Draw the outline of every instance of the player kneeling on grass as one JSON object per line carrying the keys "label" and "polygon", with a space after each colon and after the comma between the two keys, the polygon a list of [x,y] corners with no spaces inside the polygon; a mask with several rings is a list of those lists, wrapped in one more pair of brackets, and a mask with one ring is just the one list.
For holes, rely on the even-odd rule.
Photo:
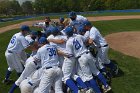
{"label": "player kneeling on grass", "polygon": [[[97,86],[96,82],[93,80],[92,73],[97,76],[98,79],[102,82],[104,87],[103,88],[105,92],[109,91],[111,88],[107,83],[105,78],[104,77],[96,67],[95,63],[96,61],[97,60],[93,57],[91,55],[85,46],[84,41],[85,43],[85,38],[84,40],[83,36],[79,35],[74,35],[73,32],[73,28],[71,27],[67,27],[64,31],[67,36],[68,36],[68,40],[66,44],[66,50],[67,50],[71,53],[69,54],[73,54],[76,59],[77,57],[78,61],[78,62],[82,72],[83,72],[83,77],[84,75],[87,80],[87,81],[91,82],[89,81],[92,80],[92,84],[94,84],[93,88],[97,93],[101,93],[98,87]],[[74,93],[78,93],[78,89],[77,91],[76,89]],[[69,84],[73,84],[70,82],[69,80]],[[66,83],[67,85],[67,80]],[[94,58],[94,62],[93,60]]]}
{"label": "player kneeling on grass", "polygon": [[25,25],[22,25],[20,29],[21,31],[17,33],[14,35],[13,36],[10,41],[6,51],[5,54],[7,62],[9,67],[6,74],[5,79],[3,82],[4,83],[8,82],[9,80],[10,75],[13,70],[17,70],[16,71],[18,75],[19,77],[22,72],[23,70],[23,65],[24,61],[22,64],[23,59],[22,61],[22,57],[23,51],[26,49],[35,50],[37,49],[33,46],[29,44],[29,43],[25,38],[25,37],[30,31],[30,30],[29,26]]}

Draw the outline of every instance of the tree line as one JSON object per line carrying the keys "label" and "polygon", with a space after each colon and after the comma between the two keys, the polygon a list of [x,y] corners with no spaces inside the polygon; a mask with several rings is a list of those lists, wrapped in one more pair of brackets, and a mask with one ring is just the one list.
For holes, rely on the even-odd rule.
{"label": "tree line", "polygon": [[61,12],[78,11],[90,11],[107,10],[115,10],[132,9],[140,9],[140,0],[35,0],[35,2],[27,1],[23,3],[20,5],[18,1],[14,0],[2,0],[4,1],[0,1],[0,14],[7,15],[18,15],[22,14],[26,15],[37,14],[44,14],[53,12],[54,13]]}

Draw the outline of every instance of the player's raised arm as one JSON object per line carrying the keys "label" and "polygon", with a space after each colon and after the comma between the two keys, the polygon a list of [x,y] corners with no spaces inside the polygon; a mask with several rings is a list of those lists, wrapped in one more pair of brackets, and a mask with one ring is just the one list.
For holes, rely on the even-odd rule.
{"label": "player's raised arm", "polygon": [[[59,37],[58,39],[48,38],[48,41],[51,42],[58,44],[61,44],[66,43],[66,38],[61,39],[63,38],[60,39]],[[51,33],[54,37],[60,35],[61,35],[61,34],[60,30],[56,27],[52,27],[54,28],[51,28]]]}
{"label": "player's raised arm", "polygon": [[64,56],[68,58],[75,56],[74,55],[67,52],[62,52],[61,50],[57,50],[59,56],[60,55]]}

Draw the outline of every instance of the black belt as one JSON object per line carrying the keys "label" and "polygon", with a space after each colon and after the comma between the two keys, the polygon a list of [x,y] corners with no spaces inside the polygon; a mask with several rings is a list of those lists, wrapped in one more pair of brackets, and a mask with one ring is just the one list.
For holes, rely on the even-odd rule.
{"label": "black belt", "polygon": [[29,81],[28,84],[30,84],[32,86],[34,85]]}
{"label": "black belt", "polygon": [[[49,69],[54,67],[46,67],[46,69]],[[56,67],[60,67],[60,66],[56,66]],[[55,67],[55,66],[54,66]]]}
{"label": "black belt", "polygon": [[34,61],[33,61],[36,66],[38,64]]}
{"label": "black belt", "polygon": [[53,67],[51,67],[46,67],[46,69],[49,69]]}
{"label": "black belt", "polygon": [[98,47],[100,48],[103,47],[107,47],[109,45],[107,44],[103,46]]}
{"label": "black belt", "polygon": [[8,50],[8,53],[14,53],[12,51]]}
{"label": "black belt", "polygon": [[[78,56],[77,59],[78,59],[82,56]],[[90,52],[85,52],[87,54]],[[83,54],[84,54],[84,53],[83,52]]]}

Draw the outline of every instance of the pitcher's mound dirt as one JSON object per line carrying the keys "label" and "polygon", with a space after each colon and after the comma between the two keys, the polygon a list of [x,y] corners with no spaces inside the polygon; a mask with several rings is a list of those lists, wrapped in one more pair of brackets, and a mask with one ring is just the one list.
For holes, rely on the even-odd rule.
{"label": "pitcher's mound dirt", "polygon": [[108,42],[110,47],[113,49],[123,53],[127,55],[133,56],[139,58],[140,58],[140,32],[139,32],[133,31],[135,32],[124,32],[116,33],[108,35],[105,37],[107,41]]}

